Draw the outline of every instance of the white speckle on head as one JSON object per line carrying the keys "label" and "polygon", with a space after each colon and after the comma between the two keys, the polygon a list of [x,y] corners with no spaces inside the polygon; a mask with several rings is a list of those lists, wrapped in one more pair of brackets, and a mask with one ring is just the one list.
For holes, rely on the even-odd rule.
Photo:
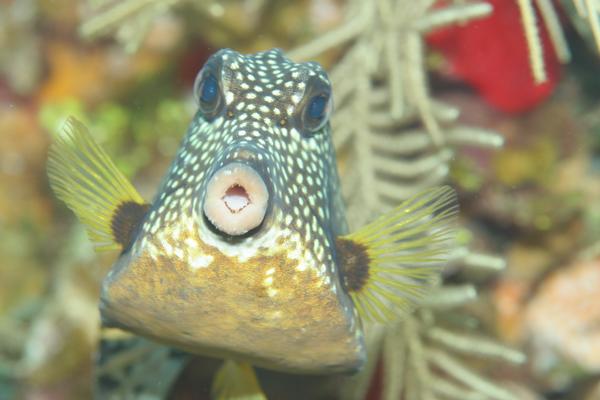
{"label": "white speckle on head", "polygon": [[230,91],[227,91],[225,94],[225,100],[227,105],[230,105],[234,100],[234,93]]}

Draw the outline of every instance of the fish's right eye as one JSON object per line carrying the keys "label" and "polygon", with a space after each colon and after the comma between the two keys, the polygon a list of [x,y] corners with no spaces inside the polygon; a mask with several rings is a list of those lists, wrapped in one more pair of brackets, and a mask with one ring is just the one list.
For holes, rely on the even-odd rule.
{"label": "fish's right eye", "polygon": [[204,80],[202,85],[200,97],[200,101],[204,103],[212,103],[216,98],[218,94],[218,85],[216,80],[213,75],[208,75]]}
{"label": "fish's right eye", "polygon": [[200,73],[194,86],[194,93],[201,111],[207,119],[212,119],[217,115],[221,104],[221,92],[218,80],[212,71],[207,71],[203,73]]}
{"label": "fish's right eye", "polygon": [[312,134],[322,129],[328,121],[332,108],[332,101],[330,93],[324,92],[310,97],[306,104],[304,106],[301,119],[302,127],[308,132]]}

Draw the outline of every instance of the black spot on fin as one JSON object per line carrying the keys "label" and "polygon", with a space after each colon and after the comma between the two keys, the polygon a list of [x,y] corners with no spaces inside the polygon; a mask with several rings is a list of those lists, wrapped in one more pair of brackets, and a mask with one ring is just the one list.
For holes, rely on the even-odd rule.
{"label": "black spot on fin", "polygon": [[388,322],[397,319],[399,315],[414,308],[434,282],[438,280],[442,268],[450,260],[457,245],[455,221],[458,209],[455,191],[449,187],[445,186],[426,190],[408,199],[386,214],[355,232],[337,239],[336,243],[341,274],[347,290],[362,318],[373,321]]}
{"label": "black spot on fin", "polygon": [[107,154],[95,141],[86,127],[72,116],[67,121],[61,132],[56,135],[50,149],[47,166],[49,182],[57,197],[64,201],[84,225],[90,239],[98,250],[123,250],[125,242],[129,243],[133,231],[141,219],[142,209],[147,209],[145,202],[130,182],[118,169]]}
{"label": "black spot on fin", "polygon": [[336,239],[336,251],[341,271],[343,284],[348,292],[357,292],[367,284],[369,276],[369,266],[370,260],[366,247],[362,244],[346,238],[340,237]]}
{"label": "black spot on fin", "polygon": [[122,247],[124,249],[128,248],[139,225],[149,208],[149,204],[142,204],[131,201],[127,201],[119,205],[116,209],[113,217],[111,221],[111,229],[115,242],[119,243]]}

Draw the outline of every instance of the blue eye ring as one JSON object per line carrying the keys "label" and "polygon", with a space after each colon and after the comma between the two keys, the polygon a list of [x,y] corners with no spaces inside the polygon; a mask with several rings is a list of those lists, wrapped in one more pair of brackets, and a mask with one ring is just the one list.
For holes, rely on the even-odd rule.
{"label": "blue eye ring", "polygon": [[219,92],[219,87],[218,83],[216,79],[212,74],[208,74],[202,81],[200,91],[200,101],[204,103],[210,104],[217,100]]}
{"label": "blue eye ring", "polygon": [[216,117],[222,109],[223,104],[220,84],[220,80],[216,77],[218,72],[211,68],[207,68],[205,67],[199,74],[194,85],[194,93],[200,110],[206,119],[210,120]]}
{"label": "blue eye ring", "polygon": [[322,92],[309,98],[305,105],[302,120],[302,124],[307,131],[313,133],[322,129],[328,121],[332,106],[332,101],[330,92],[326,91],[327,92]]}
{"label": "blue eye ring", "polygon": [[311,98],[307,110],[308,116],[313,119],[318,120],[322,119],[325,115],[328,102],[328,97],[324,95],[318,95]]}

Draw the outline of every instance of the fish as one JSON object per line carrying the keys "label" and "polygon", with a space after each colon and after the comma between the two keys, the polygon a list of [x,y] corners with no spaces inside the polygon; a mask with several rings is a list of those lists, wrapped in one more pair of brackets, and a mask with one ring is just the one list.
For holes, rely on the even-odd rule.
{"label": "fish", "polygon": [[441,272],[456,245],[457,193],[449,186],[435,187],[413,196],[356,231],[350,233],[345,214],[330,123],[333,106],[332,86],[325,69],[315,62],[295,63],[278,48],[247,55],[226,48],[213,54],[198,73],[192,91],[198,108],[175,156],[152,201],[146,202],[81,122],[70,116],[50,148],[47,168],[51,189],[78,217],[98,251],[117,250],[120,255],[102,282],[99,306],[103,326],[121,329],[190,353],[227,359],[212,385],[216,398],[235,398],[231,393],[256,393],[260,399],[260,385],[253,373],[253,366],[290,373],[317,374],[357,373],[366,360],[364,325],[372,323],[390,323],[416,307]]}

